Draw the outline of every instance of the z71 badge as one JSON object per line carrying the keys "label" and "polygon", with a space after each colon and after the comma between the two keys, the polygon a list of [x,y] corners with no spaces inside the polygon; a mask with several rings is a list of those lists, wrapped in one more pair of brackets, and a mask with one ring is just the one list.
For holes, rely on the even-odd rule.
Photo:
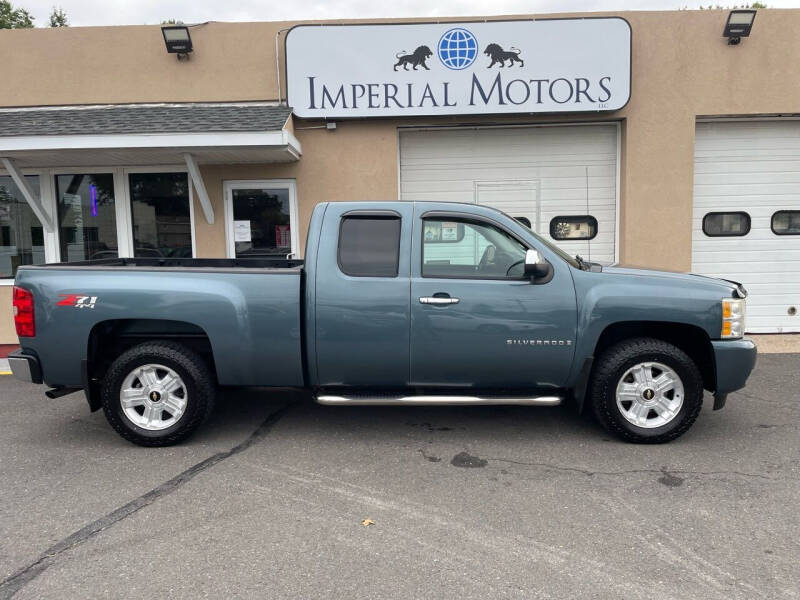
{"label": "z71 badge", "polygon": [[92,309],[95,307],[98,297],[78,294],[58,294],[62,298],[57,304],[57,306],[69,306],[81,309]]}

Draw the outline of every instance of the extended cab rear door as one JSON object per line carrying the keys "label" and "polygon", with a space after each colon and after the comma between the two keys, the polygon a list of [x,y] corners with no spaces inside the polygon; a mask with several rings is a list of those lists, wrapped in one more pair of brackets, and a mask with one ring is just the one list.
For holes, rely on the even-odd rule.
{"label": "extended cab rear door", "polygon": [[[420,204],[416,208],[412,256],[411,302],[411,383],[418,386],[467,387],[501,389],[507,388],[560,387],[566,383],[574,355],[576,324],[576,306],[574,285],[568,265],[545,248],[536,247],[536,240],[508,217],[486,208]],[[545,283],[534,284],[523,275],[525,253],[528,248],[539,250],[554,267],[553,278]]]}
{"label": "extended cab rear door", "polygon": [[352,203],[342,204],[327,204],[322,225],[316,266],[315,313],[317,386],[354,386],[380,388],[406,386],[409,379],[409,289],[411,233],[413,214],[413,204],[392,204],[390,209],[368,204],[356,209]]}

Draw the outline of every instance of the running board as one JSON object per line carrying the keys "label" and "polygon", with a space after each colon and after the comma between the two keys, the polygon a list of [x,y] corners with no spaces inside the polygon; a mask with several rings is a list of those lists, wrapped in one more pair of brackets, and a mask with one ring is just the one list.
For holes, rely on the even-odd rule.
{"label": "running board", "polygon": [[335,395],[320,395],[315,398],[317,402],[324,405],[515,405],[538,406],[555,406],[561,404],[562,398],[555,396],[521,397],[495,397],[491,396],[487,397],[451,395],[422,395],[402,396],[358,394],[349,396]]}

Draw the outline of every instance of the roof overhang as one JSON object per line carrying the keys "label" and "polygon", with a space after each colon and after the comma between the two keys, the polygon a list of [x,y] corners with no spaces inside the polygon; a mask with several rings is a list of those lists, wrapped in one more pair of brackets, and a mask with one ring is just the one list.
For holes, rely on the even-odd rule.
{"label": "roof overhang", "polygon": [[145,134],[0,136],[0,156],[14,159],[21,168],[38,168],[68,166],[125,166],[182,164],[186,153],[192,154],[198,164],[237,164],[298,161],[302,153],[301,144],[289,130],[283,129],[277,131],[255,132],[226,132]]}

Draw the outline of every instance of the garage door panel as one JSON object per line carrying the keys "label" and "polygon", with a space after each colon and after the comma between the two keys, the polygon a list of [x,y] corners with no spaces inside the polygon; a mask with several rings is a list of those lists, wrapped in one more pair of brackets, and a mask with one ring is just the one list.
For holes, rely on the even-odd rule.
{"label": "garage door panel", "polygon": [[[615,257],[617,182],[617,125],[589,125],[587,126],[467,128],[400,131],[400,195],[403,200],[474,202],[479,195],[481,202],[504,210],[513,216],[527,216],[541,235],[548,237],[550,221],[557,216],[590,214],[598,220],[598,234],[594,240],[555,241],[570,254],[578,253],[603,262],[613,262]],[[536,181],[536,193],[529,199],[520,200],[512,194],[504,198],[485,192],[485,185],[513,182]]]}
{"label": "garage door panel", "polygon": [[[747,331],[756,332],[800,331],[800,315],[790,313],[800,308],[800,236],[778,236],[771,229],[772,214],[780,210],[800,210],[800,122],[788,120],[720,123],[698,123],[696,134],[692,267],[694,271],[706,275],[741,281],[749,291]],[[747,235],[735,237],[709,237],[702,232],[703,218],[708,212],[743,211],[751,216],[751,228]]]}

